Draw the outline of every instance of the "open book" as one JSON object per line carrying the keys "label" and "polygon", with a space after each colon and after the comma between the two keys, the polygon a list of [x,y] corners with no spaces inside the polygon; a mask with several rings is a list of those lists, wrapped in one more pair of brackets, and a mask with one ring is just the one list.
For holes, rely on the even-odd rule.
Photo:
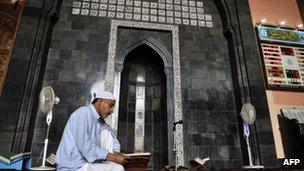
{"label": "open book", "polygon": [[31,153],[32,152],[28,152],[20,153],[16,154],[11,152],[3,152],[1,153],[0,154],[0,162],[7,163],[5,164],[10,164],[21,159],[25,158],[30,157]]}
{"label": "open book", "polygon": [[129,169],[134,168],[142,168],[142,170],[147,170],[144,168],[146,168],[150,159],[151,154],[148,152],[135,152],[137,153],[132,153],[124,154],[126,161],[125,165],[124,165],[126,169],[131,168]]}
{"label": "open book", "polygon": [[203,166],[206,162],[210,160],[209,156],[208,158],[206,158],[202,159],[198,157],[194,159],[194,161]]}
{"label": "open book", "polygon": [[130,153],[124,154],[124,156],[129,157],[143,156],[148,156],[152,155],[148,152],[141,152],[139,153]]}
{"label": "open book", "polygon": [[55,159],[56,158],[55,154],[52,153],[49,157],[46,158],[46,162],[47,162],[53,166],[54,166],[56,162]]}

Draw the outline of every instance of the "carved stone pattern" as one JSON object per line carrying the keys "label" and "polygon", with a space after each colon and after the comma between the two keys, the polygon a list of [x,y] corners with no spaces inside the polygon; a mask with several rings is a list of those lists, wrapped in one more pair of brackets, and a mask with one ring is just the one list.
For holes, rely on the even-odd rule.
{"label": "carved stone pattern", "polygon": [[0,95],[1,93],[2,87],[4,83],[7,69],[8,65],[9,55],[9,50],[0,49]]}
{"label": "carved stone pattern", "polygon": [[0,13],[0,25],[3,27],[7,28],[10,32],[14,32],[17,25],[17,21],[14,20],[14,19]]}
{"label": "carved stone pattern", "polygon": [[[9,64],[12,46],[13,44],[15,31],[18,24],[18,19],[22,13],[24,1],[23,0],[19,0],[19,4],[17,4],[22,6],[22,8],[18,7],[14,10],[13,11],[8,9],[6,10],[0,11],[0,95],[4,83],[7,70]],[[5,0],[4,3],[6,3]]]}
{"label": "carved stone pattern", "polygon": [[1,93],[2,87],[4,83],[7,70],[9,61],[9,52],[12,45],[12,42],[13,34],[4,28],[2,27],[4,26],[0,25],[0,95]]}
{"label": "carved stone pattern", "polygon": [[[111,22],[111,29],[110,36],[111,38],[109,44],[107,69],[106,74],[106,86],[105,86],[108,91],[113,91],[115,83],[115,58],[116,52],[117,30],[118,26],[130,27],[137,28],[143,28],[159,30],[171,31],[172,35],[173,57],[174,91],[174,113],[175,121],[182,120],[183,116],[182,112],[181,93],[180,59],[179,46],[179,39],[178,26],[174,25],[160,24],[154,23],[140,22],[130,21],[114,20],[114,18]],[[176,127],[177,146],[178,154],[177,152],[178,158],[178,165],[184,165],[184,160],[183,137],[183,128],[181,124]]]}
{"label": "carved stone pattern", "polygon": [[10,33],[7,31],[1,28],[1,25],[0,28],[0,49],[10,49],[12,44],[12,37],[13,37],[12,33]]}

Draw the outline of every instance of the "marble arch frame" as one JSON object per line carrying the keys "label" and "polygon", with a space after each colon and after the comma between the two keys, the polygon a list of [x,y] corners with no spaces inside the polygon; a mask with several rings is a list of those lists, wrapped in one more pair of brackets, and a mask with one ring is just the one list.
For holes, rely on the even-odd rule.
{"label": "marble arch frame", "polygon": [[[133,44],[123,50],[123,53],[121,53],[117,55],[116,64],[117,67],[114,69],[117,70],[119,72],[121,72],[123,68],[120,68],[123,67],[123,63],[125,59],[126,56],[133,50],[138,47],[142,45],[146,45],[153,49],[157,54],[161,57],[164,64],[165,69],[173,66],[172,61],[173,58],[171,54],[164,45],[157,40],[152,37],[147,38],[137,41],[132,43]],[[118,66],[117,65],[122,65],[120,66],[122,67]],[[168,74],[166,71],[166,75]]]}
{"label": "marble arch frame", "polygon": [[[132,50],[142,44],[146,44],[157,52],[161,57],[164,62],[165,72],[167,79],[167,95],[171,96],[173,100],[173,103],[168,102],[166,103],[172,106],[167,106],[168,116],[168,120],[178,121],[183,119],[181,97],[180,55],[179,50],[179,39],[178,26],[172,25],[160,24],[141,22],[129,21],[117,20],[111,19],[111,27],[109,43],[108,56],[107,66],[106,73],[106,81],[105,86],[106,90],[113,92],[115,97],[119,100],[120,90],[120,85],[121,73],[124,59],[127,54]],[[170,53],[157,41],[152,38],[146,39],[141,40],[132,44],[129,48],[120,55],[116,54],[116,50],[117,34],[118,27],[138,28],[156,30],[167,31],[171,32],[172,38],[172,58],[172,63],[166,59]],[[178,151],[177,155],[178,157],[178,165],[184,165],[184,158],[183,135],[183,125],[177,125],[176,130],[176,137],[177,145],[176,147]],[[111,117],[107,118],[107,122],[117,131],[118,125],[118,113],[119,105],[116,105],[114,112]],[[173,157],[169,150],[173,149],[171,144],[168,147],[169,162],[172,162]],[[172,87],[173,85],[174,88],[172,92],[168,91],[168,87]],[[118,63],[116,59],[116,55],[118,57],[120,62]],[[171,115],[173,119],[169,119]],[[171,97],[166,97],[169,99]],[[168,137],[169,141],[171,139]]]}

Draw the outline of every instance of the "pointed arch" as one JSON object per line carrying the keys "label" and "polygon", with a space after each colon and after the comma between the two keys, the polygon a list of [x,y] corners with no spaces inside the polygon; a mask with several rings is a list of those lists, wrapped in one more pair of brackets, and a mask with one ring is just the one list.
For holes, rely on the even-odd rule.
{"label": "pointed arch", "polygon": [[[163,62],[165,70],[166,71],[166,68],[168,68],[172,66],[172,60],[169,59],[172,59],[172,55],[162,43],[155,39],[151,37],[143,39],[134,42],[129,46],[123,50],[122,49],[122,53],[118,54],[117,57],[116,61],[116,65],[119,64],[120,66],[121,67],[116,67],[116,72],[121,72],[123,68],[123,64],[127,55],[133,50],[142,45],[146,45],[148,46],[156,52],[161,58]],[[166,73],[167,76],[167,72],[164,73]]]}
{"label": "pointed arch", "polygon": [[[123,67],[123,63],[125,56],[122,54],[126,54],[128,48],[118,50],[123,53],[117,53],[117,48],[116,43],[118,38],[117,33],[119,27],[137,28],[146,29],[166,31],[171,33],[171,44],[170,48],[172,48],[171,53],[165,48],[164,49],[160,42],[160,46],[156,46],[158,41],[154,41],[153,39],[149,38],[143,39],[147,41],[140,40],[133,43],[129,48],[130,49],[137,47],[140,43],[136,44],[136,42],[143,42],[148,43],[150,48],[153,45],[160,50],[159,56],[163,59],[167,59],[164,68],[166,76],[167,84],[167,103],[168,125],[173,125],[174,121],[182,120],[183,116],[182,105],[181,96],[182,98],[181,83],[180,67],[179,36],[179,31],[178,26],[174,25],[159,24],[140,22],[126,21],[116,20],[112,19],[111,22],[111,26],[108,56],[106,75],[105,89],[113,92],[115,96],[119,99],[120,89],[120,84],[121,72]],[[179,165],[184,165],[184,143],[183,126],[181,125],[176,128],[176,137],[177,147],[176,145],[177,152],[175,156],[172,152],[172,150],[168,152],[169,161],[173,162],[176,155],[177,157],[177,161]],[[119,102],[116,103],[114,112],[109,119],[110,124],[114,130],[117,130],[118,118],[118,112]],[[172,127],[170,126],[168,129],[168,149],[173,149],[173,140]],[[168,56],[164,55],[167,54]]]}

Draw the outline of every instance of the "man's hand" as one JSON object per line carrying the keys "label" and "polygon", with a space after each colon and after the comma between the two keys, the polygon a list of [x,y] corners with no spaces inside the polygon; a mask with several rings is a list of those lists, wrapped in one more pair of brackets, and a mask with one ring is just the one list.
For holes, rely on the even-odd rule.
{"label": "man's hand", "polygon": [[120,164],[124,164],[125,162],[125,158],[123,154],[121,153],[113,153],[115,154],[109,153],[107,156],[107,160],[110,161],[115,162]]}

